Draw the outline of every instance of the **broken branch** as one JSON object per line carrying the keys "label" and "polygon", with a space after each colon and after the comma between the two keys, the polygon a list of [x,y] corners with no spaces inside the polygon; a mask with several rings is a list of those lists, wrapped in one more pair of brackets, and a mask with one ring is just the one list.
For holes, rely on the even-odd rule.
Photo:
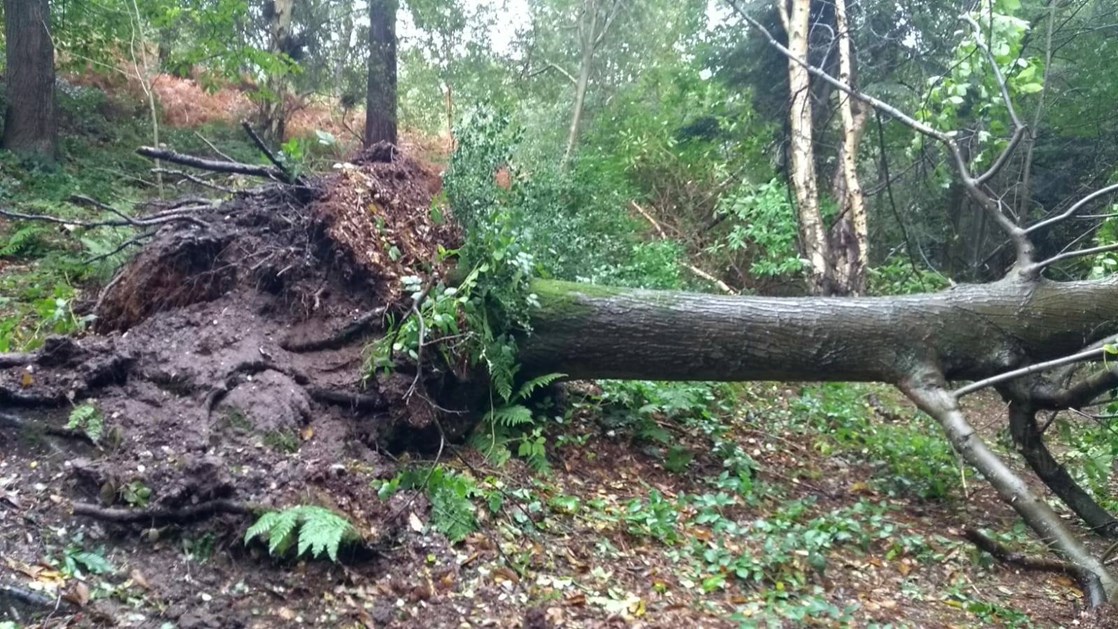
{"label": "broken branch", "polygon": [[285,183],[289,183],[285,172],[273,166],[259,166],[227,161],[211,160],[178,153],[174,151],[143,146],[135,151],[140,155],[155,160],[162,160],[207,171],[237,174],[259,177]]}

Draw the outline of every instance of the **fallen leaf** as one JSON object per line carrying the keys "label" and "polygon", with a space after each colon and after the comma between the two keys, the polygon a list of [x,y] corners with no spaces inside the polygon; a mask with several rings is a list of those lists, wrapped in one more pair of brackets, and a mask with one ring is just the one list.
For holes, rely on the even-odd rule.
{"label": "fallen leaf", "polygon": [[78,581],[61,597],[79,607],[85,607],[90,599],[90,592],[88,587],[85,583]]}
{"label": "fallen leaf", "polygon": [[312,426],[308,426],[303,428],[300,434],[303,441],[308,441],[312,439],[314,435],[314,430]]}
{"label": "fallen leaf", "polygon": [[419,518],[414,512],[410,512],[408,520],[409,520],[409,525],[412,530],[418,533],[420,533],[424,530],[424,526],[422,522]]}
{"label": "fallen leaf", "polygon": [[150,590],[150,585],[146,578],[139,570],[134,568],[131,571],[129,576],[135,585],[145,590]]}

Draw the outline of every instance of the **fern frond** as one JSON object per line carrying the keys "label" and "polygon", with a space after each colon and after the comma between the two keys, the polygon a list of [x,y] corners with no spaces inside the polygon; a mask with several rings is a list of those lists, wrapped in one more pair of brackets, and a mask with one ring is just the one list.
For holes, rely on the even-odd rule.
{"label": "fern frond", "polygon": [[545,387],[566,376],[564,373],[549,373],[532,379],[522,384],[518,391],[513,399],[517,401],[525,400],[537,390],[541,388]]}
{"label": "fern frond", "polygon": [[297,556],[301,556],[309,550],[312,556],[318,558],[325,552],[332,561],[337,561],[337,553],[341,543],[344,539],[352,534],[352,526],[346,519],[327,509],[320,507],[308,506],[302,508],[301,515],[303,523],[300,529]]}
{"label": "fern frond", "polygon": [[486,415],[485,420],[494,424],[508,428],[520,426],[533,423],[533,415],[531,410],[522,405],[510,405],[493,409]]}
{"label": "fern frond", "polygon": [[355,530],[348,520],[330,510],[318,506],[303,505],[279,511],[265,513],[246,532],[244,541],[246,544],[258,537],[267,537],[270,555],[283,556],[295,541],[296,530],[298,530],[298,541],[296,549],[296,556],[301,556],[309,552],[314,557],[320,557],[324,552],[333,561],[337,561],[337,553],[341,543],[347,539],[355,536]]}

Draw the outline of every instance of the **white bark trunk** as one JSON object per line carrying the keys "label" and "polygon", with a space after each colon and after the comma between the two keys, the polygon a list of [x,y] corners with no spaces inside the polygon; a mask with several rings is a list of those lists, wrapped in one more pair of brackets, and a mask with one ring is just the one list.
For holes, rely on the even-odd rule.
{"label": "white bark trunk", "polygon": [[[791,105],[789,117],[791,136],[791,176],[798,213],[803,252],[809,264],[813,291],[817,293],[828,292],[831,273],[829,265],[830,254],[828,241],[819,208],[818,193],[814,160],[813,135],[813,107],[810,91],[810,76],[805,66],[791,59],[788,64]],[[808,59],[810,0],[791,0],[787,5],[784,0],[779,0],[780,13],[788,38],[788,47],[793,57],[806,63]]]}

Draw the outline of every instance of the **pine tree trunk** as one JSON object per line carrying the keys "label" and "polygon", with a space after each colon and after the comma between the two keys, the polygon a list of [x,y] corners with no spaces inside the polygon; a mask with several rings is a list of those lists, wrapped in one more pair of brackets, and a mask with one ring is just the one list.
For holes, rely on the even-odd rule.
{"label": "pine tree trunk", "polygon": [[55,86],[54,53],[50,29],[50,17],[49,0],[4,0],[7,67],[7,105],[4,121],[4,131],[0,147],[16,153],[34,156],[52,162],[58,158],[58,140],[57,117],[54,92]]}

